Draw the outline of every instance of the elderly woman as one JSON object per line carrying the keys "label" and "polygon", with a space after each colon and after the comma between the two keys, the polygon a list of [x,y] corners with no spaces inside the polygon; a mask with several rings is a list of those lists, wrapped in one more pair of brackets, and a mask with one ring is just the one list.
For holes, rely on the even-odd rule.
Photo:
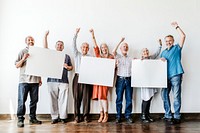
{"label": "elderly woman", "polygon": [[[142,110],[142,113],[141,118],[142,122],[146,123],[151,122],[153,122],[153,120],[150,116],[150,111],[149,113],[150,107],[150,105],[152,98],[157,91],[157,89],[153,88],[143,88],[145,87],[141,88],[141,92],[142,106],[141,104],[142,108],[141,106]],[[159,40],[159,44],[160,44],[156,53],[152,55],[149,55],[149,50],[147,48],[143,48],[142,51],[142,60],[147,59],[156,59],[159,55],[161,51],[162,45],[162,43],[160,39]]]}
{"label": "elderly woman", "polygon": [[[100,114],[100,118],[98,120],[99,123],[102,122],[104,123],[108,121],[108,99],[107,101],[108,89],[110,89],[106,86],[95,85],[93,86],[93,90],[92,99],[95,100],[99,100]],[[114,59],[113,55],[110,54],[109,51],[108,47],[106,43],[102,43],[100,46],[100,49],[98,46],[95,38],[94,31],[92,28],[90,31],[91,32],[94,44],[94,53],[96,57],[101,58],[107,58]]]}

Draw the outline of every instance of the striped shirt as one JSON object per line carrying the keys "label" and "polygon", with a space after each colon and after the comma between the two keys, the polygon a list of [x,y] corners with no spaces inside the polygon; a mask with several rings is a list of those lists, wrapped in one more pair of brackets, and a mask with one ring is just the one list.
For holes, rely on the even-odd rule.
{"label": "striped shirt", "polygon": [[131,70],[132,62],[132,58],[130,56],[126,56],[120,55],[117,53],[116,58],[118,63],[117,64],[117,76],[128,77],[132,76],[131,75]]}

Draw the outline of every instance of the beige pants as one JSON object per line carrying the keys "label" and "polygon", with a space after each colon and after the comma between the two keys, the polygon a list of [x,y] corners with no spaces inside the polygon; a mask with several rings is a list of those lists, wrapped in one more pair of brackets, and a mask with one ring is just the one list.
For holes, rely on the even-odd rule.
{"label": "beige pants", "polygon": [[50,107],[51,115],[52,119],[58,119],[58,118],[62,119],[66,119],[67,117],[67,110],[68,100],[68,96],[69,84],[65,83],[49,82],[48,83],[48,89],[50,96]]}

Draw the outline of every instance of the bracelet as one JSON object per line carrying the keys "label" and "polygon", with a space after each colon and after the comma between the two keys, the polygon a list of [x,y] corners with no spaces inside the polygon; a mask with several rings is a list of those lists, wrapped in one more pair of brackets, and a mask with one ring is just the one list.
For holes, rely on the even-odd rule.
{"label": "bracelet", "polygon": [[175,29],[181,28],[179,26],[175,26],[177,27]]}

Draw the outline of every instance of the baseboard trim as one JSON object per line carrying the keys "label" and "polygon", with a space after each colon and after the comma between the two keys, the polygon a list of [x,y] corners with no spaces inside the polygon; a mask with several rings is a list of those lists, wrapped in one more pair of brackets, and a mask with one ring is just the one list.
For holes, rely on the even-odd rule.
{"label": "baseboard trim", "polygon": [[[200,113],[182,113],[181,116],[182,114],[182,119],[187,120],[200,120]],[[0,120],[16,120],[17,118],[16,114],[0,114]],[[37,114],[37,118],[47,120],[51,120],[51,118],[50,114]],[[151,116],[156,119],[159,119],[163,117],[165,115],[162,113],[151,113]],[[90,114],[90,119],[98,119],[99,115],[100,114]],[[134,113],[133,116],[134,119],[139,119],[140,115],[140,113]],[[115,119],[115,115],[117,114],[109,114],[109,119],[112,120],[112,119],[114,120]],[[72,114],[68,114],[68,118],[71,119],[75,118],[74,117],[74,115]],[[29,119],[27,118],[29,117],[28,114],[27,115],[26,113],[25,118]]]}

